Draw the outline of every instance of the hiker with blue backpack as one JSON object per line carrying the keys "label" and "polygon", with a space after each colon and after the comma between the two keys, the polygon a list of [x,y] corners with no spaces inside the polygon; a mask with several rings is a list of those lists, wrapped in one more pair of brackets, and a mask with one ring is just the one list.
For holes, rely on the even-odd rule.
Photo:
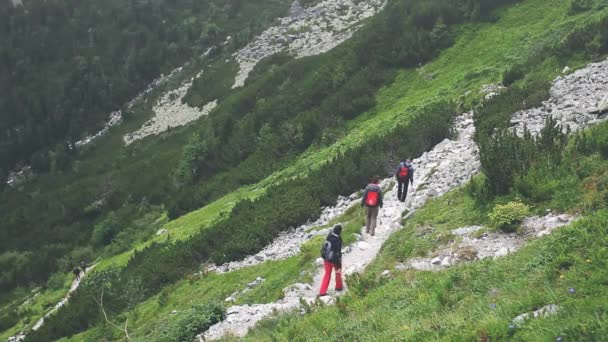
{"label": "hiker with blue backpack", "polygon": [[413,185],[413,181],[414,169],[409,158],[400,162],[395,171],[395,175],[398,183],[398,198],[401,202],[405,202],[407,195],[409,183]]}
{"label": "hiker with blue backpack", "polygon": [[362,198],[361,205],[366,207],[366,232],[372,236],[376,235],[375,234],[375,230],[377,222],[377,218],[379,210],[383,205],[382,191],[379,185],[379,176],[375,176],[370,179],[370,183],[365,189]]}
{"label": "hiker with blue backpack", "polygon": [[331,277],[332,269],[335,269],[335,291],[342,291],[343,289],[342,275],[341,271],[342,265],[342,254],[341,256],[342,242],[341,235],[342,229],[342,225],[336,225],[328,235],[321,249],[321,256],[324,260],[324,268],[325,272],[322,281],[319,293],[319,296],[327,296],[327,291]]}

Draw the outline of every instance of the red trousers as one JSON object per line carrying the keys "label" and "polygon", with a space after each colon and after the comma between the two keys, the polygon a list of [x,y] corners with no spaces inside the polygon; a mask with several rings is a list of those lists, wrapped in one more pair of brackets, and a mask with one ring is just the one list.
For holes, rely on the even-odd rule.
{"label": "red trousers", "polygon": [[341,268],[338,267],[338,265],[324,260],[324,268],[325,272],[322,281],[319,294],[323,295],[327,294],[327,291],[331,277],[332,269],[333,267],[335,270],[336,277],[335,286],[336,284],[335,290],[342,290],[343,288]]}

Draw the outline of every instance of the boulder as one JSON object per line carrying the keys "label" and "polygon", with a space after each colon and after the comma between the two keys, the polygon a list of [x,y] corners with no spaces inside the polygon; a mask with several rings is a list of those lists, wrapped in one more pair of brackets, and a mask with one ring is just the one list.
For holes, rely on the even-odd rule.
{"label": "boulder", "polygon": [[450,258],[449,256],[445,256],[447,257],[443,258],[440,265],[443,267],[450,267],[451,265]]}

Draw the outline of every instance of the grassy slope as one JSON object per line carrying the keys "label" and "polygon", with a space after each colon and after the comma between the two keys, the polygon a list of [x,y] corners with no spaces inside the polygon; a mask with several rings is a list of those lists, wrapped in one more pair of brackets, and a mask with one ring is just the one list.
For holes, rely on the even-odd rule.
{"label": "grassy slope", "polygon": [[[225,207],[229,211],[235,202],[247,198],[252,199],[262,194],[268,186],[293,177],[305,177],[309,170],[316,169],[342,152],[364,143],[372,137],[385,134],[399,123],[407,123],[416,113],[417,109],[435,101],[447,99],[457,101],[468,91],[472,92],[467,102],[478,100],[480,96],[478,92],[483,84],[499,82],[504,71],[511,65],[529,56],[531,51],[544,43],[552,31],[580,20],[582,16],[570,17],[566,15],[568,5],[557,6],[536,1],[527,1],[505,11],[503,19],[496,23],[474,24],[461,27],[456,45],[441,54],[437,60],[425,66],[421,71],[409,69],[402,71],[394,83],[379,92],[377,99],[378,106],[350,123],[349,132],[345,137],[327,148],[308,150],[290,166],[273,174],[255,185],[245,187],[227,195],[207,206],[191,213],[168,224],[166,228],[172,232],[172,237],[180,239],[185,238],[205,226],[200,222],[211,222],[219,218],[222,212],[216,209]],[[114,260],[106,262],[118,265],[125,264],[132,250]],[[425,79],[421,74],[434,75],[432,80]]]}
{"label": "grassy slope", "polygon": [[[266,263],[225,274],[217,274],[213,273],[202,276],[192,276],[171,286],[164,289],[162,293],[138,305],[130,312],[122,315],[119,319],[124,320],[125,315],[129,317],[130,335],[136,340],[149,340],[150,336],[170,318],[173,310],[184,310],[197,303],[206,303],[212,301],[222,301],[236,291],[241,291],[246,288],[248,283],[254,280],[259,276],[265,279],[262,284],[250,291],[238,297],[236,304],[247,304],[271,302],[281,298],[283,288],[295,282],[310,282],[314,269],[313,262],[318,256],[318,249],[323,237],[316,237],[304,245],[298,255],[284,260]],[[346,244],[354,242],[355,238],[353,233],[358,232],[364,221],[363,211],[356,205],[333,222],[344,222],[344,240]],[[82,341],[99,339],[103,336],[108,337],[108,332],[99,326],[82,333],[61,341]],[[121,338],[120,332],[116,331],[109,333],[114,338]],[[166,302],[161,305],[159,298],[166,295]]]}
{"label": "grassy slope", "polygon": [[[537,0],[531,0],[501,12],[501,20],[496,23],[468,25],[461,27],[455,46],[447,50],[435,61],[419,70],[403,70],[394,84],[382,90],[378,95],[378,106],[350,124],[348,135],[332,146],[319,150],[310,150],[297,160],[292,166],[274,174],[256,185],[234,192],[206,207],[185,216],[167,225],[172,238],[185,238],[204,226],[203,222],[211,222],[221,216],[215,209],[225,207],[229,210],[232,204],[242,198],[253,198],[262,193],[268,185],[292,177],[305,176],[305,170],[318,167],[342,151],[363,143],[373,135],[389,131],[398,122],[406,122],[415,114],[416,109],[434,101],[447,98],[455,101],[462,100],[461,95],[469,90],[473,93],[465,101],[469,103],[480,98],[478,91],[483,84],[499,81],[503,72],[511,65],[526,58],[534,48],[545,43],[553,31],[580,20],[582,16],[570,17],[566,16],[567,4],[558,6]],[[191,295],[200,291],[181,283],[171,288],[171,308],[182,307],[190,303],[178,298],[197,298],[195,302],[204,302],[212,299],[220,300],[260,274],[268,275],[264,267],[256,267],[252,273],[246,270],[233,273],[229,281],[225,275],[198,282],[204,288],[214,288],[215,281],[220,281],[226,290],[221,293],[205,290],[205,296]],[[274,284],[270,295],[248,297],[260,301],[271,300],[280,294],[277,290],[299,278],[294,274]],[[156,316],[164,316],[152,310],[156,299],[152,299],[139,306],[137,311],[146,312],[140,320],[147,321]],[[299,264],[291,260],[279,262],[281,269],[289,270]],[[124,256],[106,262],[120,265],[128,259]],[[464,219],[458,224],[471,223],[476,220]],[[91,332],[79,335],[74,340],[79,340]],[[133,328],[146,325],[134,323]],[[427,250],[418,248],[418,254]],[[472,209],[470,202],[465,208]],[[482,214],[474,216],[481,220]],[[433,75],[430,79],[424,75]],[[147,332],[151,328],[142,328]],[[275,269],[269,265],[268,269]]]}
{"label": "grassy slope", "polygon": [[[291,177],[306,176],[306,170],[318,167],[343,151],[363,143],[371,137],[390,131],[397,123],[406,122],[416,113],[416,109],[437,100],[450,99],[458,102],[466,91],[473,92],[465,101],[469,103],[480,98],[478,91],[482,84],[498,82],[503,72],[511,65],[527,57],[531,51],[552,37],[551,32],[580,20],[583,16],[567,17],[566,12],[567,4],[551,4],[538,0],[528,0],[501,13],[501,19],[496,23],[467,25],[460,28],[459,35],[455,45],[443,53],[433,62],[418,70],[403,70],[393,84],[378,93],[378,106],[351,123],[349,127],[349,134],[332,146],[318,150],[310,150],[289,167],[252,186],[240,189],[201,209],[167,224],[165,228],[169,230],[171,239],[184,239],[203,228],[210,222],[219,219],[229,211],[236,202],[244,198],[254,198],[263,193],[269,185]],[[109,259],[103,260],[99,266],[99,270],[112,266],[121,266],[127,262],[133,250]],[[152,238],[158,241],[164,241],[166,236]],[[140,249],[152,241],[134,247]]]}
{"label": "grassy slope", "polygon": [[[538,214],[544,213],[545,208],[556,204],[569,211],[583,213],[583,217],[569,226],[558,229],[551,235],[530,241],[518,252],[507,257],[464,264],[439,272],[409,270],[404,272],[395,271],[394,266],[411,258],[431,253],[438,247],[448,245],[454,237],[449,231],[462,226],[487,223],[487,211],[492,205],[480,207],[466,188],[453,191],[426,204],[389,239],[374,262],[366,271],[359,282],[356,277],[347,280],[352,291],[335,306],[324,308],[304,317],[294,314],[268,320],[259,325],[247,339],[254,341],[283,340],[352,340],[371,341],[398,340],[411,341],[426,340],[475,341],[513,340],[520,341],[554,341],[560,336],[566,341],[604,341],[608,335],[608,295],[605,290],[608,277],[608,218],[606,186],[597,184],[605,182],[608,159],[597,154],[574,157],[574,168],[577,180],[573,187],[559,186],[547,201],[533,203]],[[513,318],[523,313],[531,312],[548,304],[557,304],[561,307],[557,314],[527,321],[510,328]],[[603,123],[590,130],[590,135],[604,137],[608,123]],[[549,174],[539,182],[538,187],[548,186],[555,182],[555,175]],[[564,206],[554,200],[565,195],[578,199]],[[514,192],[493,202],[500,203],[519,195]],[[386,269],[393,270],[390,280],[379,276]],[[561,179],[562,184],[569,184],[569,179]],[[571,139],[571,148],[577,139]]]}
{"label": "grassy slope", "polygon": [[[455,202],[460,209],[466,209],[467,194],[461,191],[450,194],[452,202],[439,201],[423,208],[419,214],[428,218],[415,218],[391,238],[375,262],[365,274],[367,282],[355,295],[353,291],[336,306],[324,308],[308,316],[291,315],[264,322],[247,339],[254,341],[281,340],[412,340],[488,340],[508,339],[512,334],[517,341],[543,340],[549,341],[563,335],[569,340],[601,340],[608,332],[605,322],[608,303],[608,296],[604,290],[606,284],[608,253],[605,248],[607,237],[608,210],[599,211],[547,237],[532,241],[514,255],[493,261],[489,260],[457,266],[441,272],[427,272],[415,271],[397,272],[392,279],[383,281],[378,275],[385,269],[392,269],[395,263],[416,255],[419,240],[429,240],[438,245],[437,236],[420,238],[416,233],[429,226],[436,228],[436,234],[461,225],[470,212],[463,210],[446,222],[439,214],[437,219],[430,219],[436,211],[449,210]],[[558,315],[532,320],[513,329],[508,328],[511,320],[521,313],[529,312],[551,303],[561,305]]]}

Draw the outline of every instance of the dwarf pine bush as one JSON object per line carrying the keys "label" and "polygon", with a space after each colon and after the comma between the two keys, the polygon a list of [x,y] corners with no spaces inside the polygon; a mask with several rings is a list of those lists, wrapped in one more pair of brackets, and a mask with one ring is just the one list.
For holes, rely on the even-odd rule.
{"label": "dwarf pine bush", "polygon": [[497,204],[489,215],[490,220],[495,227],[505,232],[514,232],[516,229],[518,224],[522,222],[525,217],[529,215],[530,208],[526,204],[513,201],[503,205]]}

